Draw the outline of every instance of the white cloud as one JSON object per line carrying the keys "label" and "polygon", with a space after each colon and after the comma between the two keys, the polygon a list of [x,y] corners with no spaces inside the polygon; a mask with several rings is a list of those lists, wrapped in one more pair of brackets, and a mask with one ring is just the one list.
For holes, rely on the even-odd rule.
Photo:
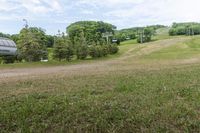
{"label": "white cloud", "polygon": [[199,14],[200,10],[199,6],[200,4],[200,0],[72,0],[10,0],[0,0],[0,21],[0,25],[6,25],[6,21],[13,21],[13,26],[17,20],[17,22],[23,18],[25,18],[40,26],[47,26],[43,23],[48,23],[52,27],[61,25],[65,27],[70,23],[75,21],[84,20],[99,20],[109,22],[115,25],[120,28],[123,28],[135,26],[140,26],[152,24],[170,24],[173,22],[196,21],[200,21],[200,16]]}
{"label": "white cloud", "polygon": [[0,0],[0,11],[2,12],[6,12],[11,11],[17,8],[17,7],[16,3],[9,2],[6,0]]}
{"label": "white cloud", "polygon": [[63,11],[62,10],[62,8],[58,0],[20,0],[21,6],[25,8],[28,11],[32,13],[41,13],[43,14],[54,11],[57,12]]}

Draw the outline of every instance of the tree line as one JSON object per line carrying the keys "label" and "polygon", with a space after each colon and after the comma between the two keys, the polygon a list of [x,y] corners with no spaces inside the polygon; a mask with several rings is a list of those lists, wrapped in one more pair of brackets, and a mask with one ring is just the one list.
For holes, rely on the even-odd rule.
{"label": "tree line", "polygon": [[178,35],[199,35],[200,33],[200,23],[190,22],[186,23],[173,23],[173,24],[170,30],[169,31],[169,35],[173,36]]}
{"label": "tree line", "polygon": [[116,27],[111,24],[103,22],[89,21],[81,21],[72,24],[66,28],[66,35],[60,33],[56,36],[46,35],[45,31],[41,28],[33,27],[23,28],[19,34],[13,35],[9,35],[1,33],[0,36],[12,39],[16,42],[18,50],[17,52],[17,56],[12,58],[19,62],[23,61],[30,62],[39,61],[42,59],[48,59],[48,52],[47,48],[53,48],[53,59],[60,61],[65,60],[69,61],[73,59],[77,59],[82,60],[88,58],[88,57],[93,58],[97,58],[106,56],[110,54],[116,54],[119,50],[117,45],[111,43],[111,38],[109,38],[109,42],[105,40],[107,39],[103,37],[103,33],[109,33],[114,34]]}
{"label": "tree line", "polygon": [[120,42],[125,41],[131,39],[137,39],[138,43],[142,43],[151,41],[152,36],[154,35],[157,29],[167,27],[163,25],[149,25],[151,26],[141,27],[136,27],[125,29],[120,30],[116,31],[116,33],[114,37],[116,39],[120,41]]}

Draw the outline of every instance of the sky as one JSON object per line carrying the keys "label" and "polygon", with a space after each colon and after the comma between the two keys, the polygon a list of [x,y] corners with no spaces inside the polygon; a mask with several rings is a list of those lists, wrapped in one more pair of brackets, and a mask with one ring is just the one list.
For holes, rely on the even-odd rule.
{"label": "sky", "polygon": [[28,21],[29,26],[41,27],[41,28],[45,29],[47,34],[54,35],[58,33],[58,30],[65,32],[67,26],[74,22],[86,20],[103,21],[110,23],[116,26],[120,29],[138,26],[143,26],[157,24],[169,25],[175,22],[189,22],[191,21],[200,22],[200,0],[0,0],[0,32],[12,34],[20,33],[19,32],[24,26],[23,18]]}

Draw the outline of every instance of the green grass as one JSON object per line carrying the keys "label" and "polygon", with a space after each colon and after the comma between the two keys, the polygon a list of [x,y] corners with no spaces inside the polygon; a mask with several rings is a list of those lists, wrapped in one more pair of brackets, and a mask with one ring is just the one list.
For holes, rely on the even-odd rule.
{"label": "green grass", "polygon": [[148,55],[144,56],[145,59],[161,59],[159,60],[167,59],[171,60],[172,59],[187,59],[192,58],[196,56],[197,58],[200,54],[200,37],[198,36],[195,37],[188,41],[184,43],[180,43],[175,45],[173,45],[167,48],[165,48],[159,51],[154,52]]}
{"label": "green grass", "polygon": [[172,68],[163,70],[145,70],[137,71],[133,70],[116,72],[110,72],[107,74],[67,77],[69,76],[60,77],[44,78],[33,80],[27,80],[5,84],[1,84],[1,100],[0,105],[1,109],[0,116],[0,124],[2,132],[83,132],[155,132],[200,132],[200,102],[200,85],[198,84],[200,81],[200,65],[187,67],[178,68]]}
{"label": "green grass", "polygon": [[135,40],[128,40],[123,42],[122,41],[120,45],[135,44],[137,44],[137,39],[133,39]]}
{"label": "green grass", "polygon": [[59,66],[63,65],[74,64],[80,63],[83,61],[78,60],[76,61],[71,62],[63,61],[60,62],[58,61],[41,62],[30,62],[32,63],[28,62],[19,63],[7,64],[0,64],[0,69],[7,69],[11,68],[9,69],[20,68],[31,68],[44,67]]}
{"label": "green grass", "polygon": [[[67,73],[63,72],[49,75],[41,75],[40,77],[27,79],[11,79],[7,81],[0,81],[0,126],[1,132],[90,132],[88,133],[103,132],[107,133],[114,132],[118,133],[127,132],[200,132],[200,64],[171,65],[167,64],[158,64],[161,62],[152,62],[156,59],[168,60],[188,58],[198,55],[200,48],[200,38],[197,36],[191,40],[181,44],[176,44],[144,56],[138,58],[128,58],[103,66],[82,70],[76,69]],[[116,55],[106,57],[95,61],[89,60],[83,62],[90,62],[94,63],[100,61],[116,59],[126,53],[128,50],[133,49],[132,54],[139,52],[143,48],[148,47],[148,43],[140,46],[132,41],[125,42],[120,47],[120,52]]]}

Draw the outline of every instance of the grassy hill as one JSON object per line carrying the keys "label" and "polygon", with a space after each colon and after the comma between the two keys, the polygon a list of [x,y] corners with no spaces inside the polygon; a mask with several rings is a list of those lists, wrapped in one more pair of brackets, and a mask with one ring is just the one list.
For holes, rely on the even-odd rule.
{"label": "grassy hill", "polygon": [[138,44],[133,40],[125,42],[120,46],[120,53],[111,58],[88,62],[79,62],[78,64],[69,66],[67,65],[57,70],[49,69],[56,71],[48,74],[36,73],[41,69],[29,69],[29,71],[35,70],[37,72],[24,77],[8,77],[0,80],[0,127],[2,132],[36,132],[74,132],[131,132],[200,132],[200,75],[200,36],[190,37],[183,36],[177,37],[169,37],[166,35],[167,29],[158,30],[158,41],[142,44]]}

